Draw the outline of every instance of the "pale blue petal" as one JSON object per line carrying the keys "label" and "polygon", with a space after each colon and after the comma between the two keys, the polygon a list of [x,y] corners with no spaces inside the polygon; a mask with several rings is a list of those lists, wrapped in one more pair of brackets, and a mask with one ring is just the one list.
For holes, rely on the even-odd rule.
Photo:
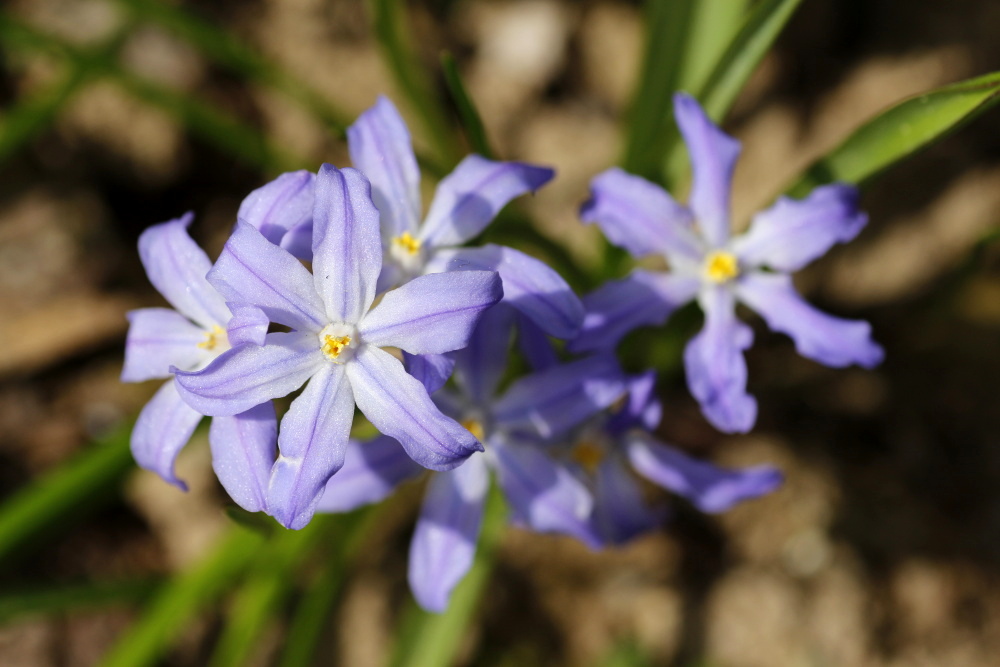
{"label": "pale blue petal", "polygon": [[483,311],[498,302],[503,294],[499,276],[493,271],[460,271],[421,276],[386,294],[380,303],[360,322],[358,328],[364,342],[380,347],[393,346],[414,354],[442,353],[451,351],[465,346]]}
{"label": "pale blue petal", "polygon": [[316,179],[316,202],[313,230],[313,272],[316,290],[322,298],[330,322],[357,323],[374,301],[376,286],[382,263],[382,248],[379,229],[379,214],[372,201],[369,181],[355,169],[339,170],[328,164],[323,164]]}
{"label": "pale blue petal", "polygon": [[419,519],[410,546],[408,582],[419,605],[430,612],[440,613],[446,610],[453,589],[468,571],[473,562],[489,484],[489,477],[484,455],[476,453],[455,470],[434,474],[429,483]]}
{"label": "pale blue petal", "polygon": [[692,214],[688,209],[680,205],[661,187],[638,176],[630,174],[617,167],[601,173],[592,180],[590,187],[590,198],[581,206],[580,217],[584,223],[597,223],[610,242],[625,249],[635,257],[653,254],[670,254],[698,261],[702,254],[698,241],[691,228]]}
{"label": "pale blue petal", "polygon": [[478,235],[510,200],[525,193],[535,191],[554,177],[553,169],[515,162],[495,162],[474,154],[468,156],[439,184],[418,238],[430,248],[459,245]]}
{"label": "pale blue petal", "polygon": [[316,334],[307,333],[274,333],[266,335],[265,346],[245,345],[225,352],[203,370],[193,373],[175,371],[180,391],[186,402],[203,414],[220,415],[235,415],[272,399],[287,395],[299,387],[327,362],[320,349]]}
{"label": "pale blue petal", "polygon": [[772,466],[763,465],[737,470],[727,470],[703,461],[695,460],[676,449],[658,442],[646,433],[634,433],[626,438],[628,458],[635,470],[651,481],[687,499],[699,509],[705,512],[714,513],[722,512],[743,501],[771,493],[779,487],[783,480],[781,472]]}
{"label": "pale blue petal", "polygon": [[656,378],[654,370],[628,378],[626,385],[628,397],[623,407],[612,415],[606,426],[607,431],[613,434],[620,434],[634,427],[653,430],[659,425],[662,414],[662,405],[655,394],[655,386]]}
{"label": "pale blue petal", "polygon": [[140,236],[138,244],[140,257],[150,281],[153,285],[177,311],[207,329],[224,324],[228,319],[229,313],[223,298],[205,279],[212,265],[207,256],[188,235],[187,228],[193,219],[193,214],[189,213],[180,218],[148,228]]}
{"label": "pale blue petal", "polygon": [[[246,222],[257,228],[268,241],[276,245],[283,245],[283,241],[290,230],[299,227],[309,227],[312,221],[314,201],[314,175],[306,170],[282,173],[276,179],[253,191],[243,200],[237,214],[237,220]],[[310,254],[301,255],[288,248],[290,252],[303,259],[310,259]]]}
{"label": "pale blue petal", "polygon": [[327,483],[326,488],[316,507],[316,513],[337,513],[348,512],[363,506],[379,502],[390,495],[400,483],[418,476],[426,470],[413,461],[397,441],[387,436],[379,436],[368,442],[349,441],[343,466]]}
{"label": "pale blue petal", "polygon": [[756,272],[745,276],[737,283],[737,295],[739,299],[762,316],[771,329],[787,334],[792,338],[799,354],[828,366],[839,367],[856,364],[869,368],[881,363],[884,356],[883,349],[871,339],[871,325],[864,321],[843,319],[831,316],[814,308],[803,300],[796,291],[790,276],[783,274],[768,274]]}
{"label": "pale blue petal", "polygon": [[218,260],[209,273],[209,280],[230,303],[258,307],[274,322],[286,325],[294,329],[318,332],[328,323],[321,300],[317,294],[309,271],[289,252],[269,242],[251,225],[240,222],[227,242]]}
{"label": "pale blue petal", "polygon": [[278,443],[280,454],[272,469],[267,497],[268,512],[280,523],[290,529],[301,529],[309,522],[316,511],[318,502],[329,480],[344,464],[346,448],[354,415],[354,396],[343,365],[329,362],[312,377],[304,390],[292,403],[282,420]]}
{"label": "pale blue petal", "polygon": [[747,369],[743,353],[752,343],[754,333],[736,318],[733,294],[727,287],[719,286],[705,290],[699,300],[705,313],[705,326],[686,346],[684,357],[688,386],[700,404],[704,415],[717,428],[726,432],[748,432],[756,421],[757,406],[755,399],[746,393]]}
{"label": "pale blue petal", "polygon": [[394,106],[387,98],[380,96],[375,105],[360,115],[347,132],[348,145],[353,165],[368,177],[372,185],[372,196],[382,218],[383,232],[388,239],[406,232],[416,235],[421,212],[420,183],[420,173],[412,148],[410,135],[403,120]]}
{"label": "pale blue petal", "polygon": [[456,361],[453,353],[414,355],[407,352],[403,352],[404,367],[408,373],[420,381],[431,395],[446,384],[454,369]]}
{"label": "pale blue petal", "polygon": [[178,453],[189,440],[203,416],[187,405],[180,397],[176,389],[174,379],[164,384],[142,410],[133,428],[131,436],[131,451],[138,465],[157,474],[166,481],[186,491],[187,487],[185,483],[177,478],[174,471],[174,463]]}
{"label": "pale blue petal", "polygon": [[689,206],[704,237],[714,247],[721,247],[728,241],[730,233],[730,195],[732,175],[740,152],[739,142],[722,132],[708,117],[695,99],[685,93],[677,93],[674,97],[675,117],[689,152],[692,168],[692,184]]}
{"label": "pale blue petal", "polygon": [[700,281],[696,278],[637,269],[624,279],[608,282],[583,298],[585,314],[581,330],[577,337],[569,343],[568,349],[575,353],[613,349],[623,337],[635,329],[643,326],[662,325],[676,309],[694,298],[700,287]]}
{"label": "pale blue petal", "polygon": [[596,471],[593,522],[598,533],[606,543],[617,545],[623,544],[646,532],[650,531],[662,523],[666,517],[665,508],[652,508],[645,502],[642,492],[637,483],[622,464],[618,456],[609,456],[598,466]]}
{"label": "pale blue petal", "polygon": [[298,258],[308,261],[312,261],[312,244],[313,224],[311,214],[310,219],[290,229],[281,239],[279,245],[293,255]]}
{"label": "pale blue petal", "polygon": [[545,332],[538,327],[532,320],[520,315],[517,322],[518,330],[518,347],[533,371],[544,371],[559,364],[560,360],[552,343]]}
{"label": "pale blue petal", "polygon": [[456,360],[456,381],[473,403],[482,406],[490,405],[495,395],[497,387],[508,366],[509,351],[514,315],[513,311],[501,303],[487,311],[482,317],[466,347],[453,353]]}
{"label": "pale blue petal", "polygon": [[431,400],[424,386],[417,380],[406,373],[401,363],[385,351],[371,345],[361,345],[354,359],[347,363],[347,371],[359,409],[380,432],[398,440],[413,460],[425,467],[436,470],[449,470],[460,464],[475,451],[482,451],[482,446],[471,433],[455,421],[441,413]]}
{"label": "pale blue petal", "polygon": [[126,340],[125,359],[121,377],[122,382],[139,382],[156,378],[165,378],[171,375],[170,367],[174,366],[188,370],[196,368],[207,359],[208,351],[197,346],[206,341],[206,332],[175,311],[163,308],[148,308],[130,311],[127,315],[130,325]]}
{"label": "pale blue petal", "polygon": [[220,482],[235,503],[247,511],[256,512],[266,510],[266,494],[272,466],[275,460],[278,427],[273,403],[269,401],[245,412],[232,416],[220,416],[212,419],[209,434],[213,468]]}
{"label": "pale blue petal", "polygon": [[234,347],[247,343],[259,346],[264,344],[270,321],[265,313],[257,307],[231,304],[230,309],[234,313],[227,326],[227,335],[230,345]]}

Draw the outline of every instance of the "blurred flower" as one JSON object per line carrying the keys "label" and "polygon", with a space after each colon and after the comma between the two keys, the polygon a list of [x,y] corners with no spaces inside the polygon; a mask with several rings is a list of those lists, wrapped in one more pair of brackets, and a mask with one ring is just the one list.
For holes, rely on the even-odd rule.
{"label": "blurred flower", "polygon": [[726,432],[747,432],[756,421],[757,403],[746,391],[747,369],[742,352],[752,344],[752,330],[735,317],[735,305],[738,300],[760,313],[771,328],[790,335],[801,355],[836,368],[854,363],[871,368],[883,359],[883,349],[872,341],[869,323],[832,317],[808,305],[795,291],[790,274],[824,254],[833,244],[852,240],[867,223],[867,216],[857,210],[857,189],[844,183],[819,187],[803,200],[779,199],[772,207],[755,215],[747,234],[730,238],[729,202],[731,177],[740,148],[739,143],[715,126],[693,98],[682,93],[675,95],[675,116],[692,159],[693,181],[688,207],[680,205],[659,186],[618,169],[607,170],[591,182],[591,197],[580,210],[583,221],[598,224],[610,241],[637,256],[660,253],[671,263],[669,273],[636,270],[624,280],[610,282],[583,299],[587,313],[581,333],[571,345],[574,351],[589,351],[613,346],[627,333],[638,326],[663,323],[677,307],[696,298],[705,315],[704,329],[687,344],[684,356],[688,384],[710,422]]}

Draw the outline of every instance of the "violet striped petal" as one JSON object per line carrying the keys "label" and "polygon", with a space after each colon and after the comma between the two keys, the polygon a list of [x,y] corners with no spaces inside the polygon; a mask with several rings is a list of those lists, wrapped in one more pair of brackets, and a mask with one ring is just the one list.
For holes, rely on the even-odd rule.
{"label": "violet striped petal", "polygon": [[843,367],[854,363],[869,368],[882,362],[884,355],[883,349],[871,339],[871,325],[866,321],[841,319],[819,311],[804,301],[795,289],[790,276],[783,274],[769,274],[756,272],[745,275],[737,284],[737,295],[739,299],[762,316],[771,329],[789,335],[793,340],[799,354],[831,367]]}
{"label": "violet striped petal", "polygon": [[685,257],[698,262],[702,255],[698,240],[691,229],[692,215],[687,208],[679,204],[661,187],[641,177],[630,174],[617,167],[609,169],[595,177],[590,183],[590,197],[580,208],[580,218],[585,223],[596,223],[611,243],[625,249],[635,257],[659,253]]}
{"label": "violet striped petal", "polygon": [[309,271],[289,252],[267,241],[257,229],[246,223],[239,222],[231,235],[215,265],[208,274],[208,280],[231,304],[257,306],[274,322],[286,325],[294,329],[318,332],[328,323],[321,300],[317,294]]}
{"label": "violet striped petal", "polygon": [[312,262],[312,241],[313,227],[312,216],[309,220],[299,224],[289,230],[281,239],[279,245],[297,258]]}
{"label": "violet striped petal", "polygon": [[710,513],[722,512],[745,500],[753,499],[772,492],[778,488],[783,480],[782,472],[771,466],[763,465],[737,470],[726,470],[707,462],[695,460],[674,448],[660,443],[646,433],[635,433],[626,437],[627,456],[634,469],[646,478],[662,487],[686,498],[702,511]]}
{"label": "violet striped petal", "polygon": [[367,311],[375,297],[377,280],[382,266],[382,248],[379,229],[379,213],[372,201],[369,181],[359,171],[348,168],[339,170],[329,164],[323,164],[316,179],[316,200],[313,228],[313,272],[316,292],[323,298],[329,322],[357,323]]}
{"label": "violet striped petal", "polygon": [[431,248],[459,245],[478,235],[510,200],[528,192],[533,192],[553,178],[554,170],[518,162],[495,162],[474,154],[468,156],[446,177],[439,184],[424,223],[419,232],[419,240]]}
{"label": "violet striped petal", "polygon": [[423,473],[425,469],[414,462],[396,440],[384,435],[367,442],[348,441],[343,467],[327,482],[325,490],[316,507],[316,513],[337,513],[348,512],[363,506],[379,502],[390,495],[398,485]]}
{"label": "violet striped petal", "polygon": [[752,330],[736,318],[733,293],[725,285],[705,289],[699,299],[705,315],[705,323],[702,331],[689,341],[684,352],[684,358],[688,387],[700,404],[704,415],[717,428],[726,432],[748,432],[756,421],[757,407],[755,399],[746,393],[747,369],[743,351],[751,345],[753,338]]}
{"label": "violet striped petal", "polygon": [[632,376],[627,379],[626,386],[628,397],[621,409],[611,415],[606,425],[606,430],[613,434],[621,434],[634,427],[642,428],[648,430],[653,430],[660,424],[662,413],[662,404],[655,394],[656,375],[654,371],[648,371],[640,375]]}
{"label": "violet striped petal", "polygon": [[182,400],[177,391],[174,380],[168,380],[157,392],[141,411],[132,431],[130,445],[133,456],[139,466],[156,473],[166,481],[186,491],[188,486],[176,477],[174,470],[174,463],[179,452],[188,441],[202,418],[201,414],[190,407]]}
{"label": "violet striped petal", "polygon": [[140,257],[150,282],[176,310],[206,329],[225,323],[229,316],[224,299],[205,279],[212,265],[207,256],[188,235],[187,228],[193,220],[193,213],[188,213],[180,218],[152,226],[140,235],[138,245]]}
{"label": "violet striped petal", "polygon": [[357,326],[364,342],[378,347],[393,346],[414,354],[442,353],[452,351],[465,346],[482,313],[501,299],[503,293],[499,276],[492,271],[460,271],[420,276],[400,287],[385,294],[382,300]]}
{"label": "violet striped petal", "polygon": [[278,442],[280,454],[272,469],[267,496],[267,511],[280,523],[290,529],[301,529],[310,521],[328,481],[344,464],[346,449],[354,414],[354,396],[343,364],[326,363],[310,380],[303,392],[295,399],[282,419]]}
{"label": "violet striped petal", "polygon": [[199,345],[206,342],[206,332],[175,311],[164,308],[148,308],[130,311],[127,315],[130,324],[126,340],[125,360],[121,376],[122,382],[139,382],[156,378],[165,378],[171,375],[170,367],[174,366],[188,370],[196,368],[208,358],[209,352]]}
{"label": "violet striped petal", "polygon": [[257,307],[252,306],[229,304],[233,314],[227,326],[227,335],[230,345],[234,347],[247,343],[259,346],[264,344],[270,321],[265,313]]}
{"label": "violet striped petal", "polygon": [[[306,170],[282,173],[276,179],[253,191],[243,199],[237,214],[237,220],[246,222],[257,228],[268,241],[276,245],[281,245],[287,233],[294,228],[311,224],[314,201],[314,175]],[[309,254],[301,255],[292,252],[303,259],[309,259]]]}
{"label": "violet striped petal", "polygon": [[420,381],[427,390],[429,394],[433,394],[446,384],[454,369],[456,361],[452,353],[414,355],[407,352],[403,352],[404,367],[408,373]]}
{"label": "violet striped petal", "polygon": [[347,131],[348,146],[353,165],[368,177],[372,185],[372,197],[381,215],[384,235],[389,238],[398,236],[405,232],[416,235],[421,213],[420,182],[420,173],[412,148],[410,135],[404,122],[394,105],[385,96],[380,96],[373,107],[362,113]]}
{"label": "violet striped petal", "polygon": [[625,335],[642,326],[662,325],[677,308],[694,298],[701,285],[697,278],[673,274],[636,269],[627,277],[621,280],[609,281],[583,298],[585,314],[581,331],[569,344],[568,349],[575,353],[613,349]]}
{"label": "violet striped petal", "polygon": [[559,364],[560,360],[552,343],[545,332],[531,320],[520,314],[517,321],[518,335],[518,347],[533,371],[544,371]]}
{"label": "violet striped petal", "polygon": [[695,99],[685,93],[677,93],[674,97],[675,118],[688,149],[692,168],[692,184],[689,206],[695,216],[695,221],[705,239],[714,247],[721,247],[728,241],[730,234],[730,196],[732,176],[740,151],[740,143],[723,132],[711,121]]}
{"label": "violet striped petal", "polygon": [[219,416],[212,419],[209,434],[213,468],[220,482],[235,503],[247,511],[256,512],[266,510],[266,494],[272,466],[276,456],[277,422],[273,403],[269,401],[244,412],[233,416]]}
{"label": "violet striped petal", "polygon": [[826,253],[834,244],[847,242],[856,237],[867,223],[867,215],[858,209],[858,190],[854,186],[838,183],[817,188],[805,199],[796,201],[782,196],[772,207],[755,215],[747,233],[735,239],[730,247],[743,266],[766,266],[780,272],[795,272]]}
{"label": "violet striped petal", "polygon": [[456,381],[475,405],[486,406],[492,402],[498,385],[508,367],[509,349],[515,312],[501,303],[485,312],[475,329],[466,347],[455,352],[456,366]]}
{"label": "violet striped petal", "polygon": [[299,387],[326,363],[315,334],[308,332],[267,334],[264,346],[245,345],[225,352],[203,370],[192,373],[175,370],[180,392],[188,404],[204,414],[214,415],[235,415],[270,400],[287,395]]}
{"label": "violet striped petal", "polygon": [[625,392],[625,375],[612,355],[597,355],[520,378],[511,385],[503,396],[494,403],[493,415],[497,425],[509,429],[529,429],[548,439],[560,435],[602,409],[607,408]]}
{"label": "violet striped petal", "polygon": [[456,467],[476,451],[482,451],[482,446],[471,433],[454,420],[444,415],[433,403],[423,385],[405,372],[401,363],[385,351],[371,345],[361,345],[354,359],[346,364],[348,374],[359,409],[379,431],[398,440],[410,457],[422,466],[436,470],[448,470]]}
{"label": "violet striped petal", "polygon": [[489,484],[489,476],[484,455],[478,454],[472,456],[462,465],[453,470],[433,475],[428,485],[421,511],[410,546],[408,576],[410,587],[419,605],[430,612],[441,613],[446,610],[453,589],[466,574],[473,562]]}
{"label": "violet striped petal", "polygon": [[606,543],[616,545],[624,544],[638,536],[653,529],[665,520],[666,514],[664,508],[653,508],[647,504],[636,481],[623,466],[618,456],[609,456],[596,468],[593,520],[595,530]]}

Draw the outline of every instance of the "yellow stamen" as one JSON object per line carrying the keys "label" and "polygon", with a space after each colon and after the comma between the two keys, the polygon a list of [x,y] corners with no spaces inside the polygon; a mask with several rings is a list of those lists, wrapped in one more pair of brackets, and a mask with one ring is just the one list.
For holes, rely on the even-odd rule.
{"label": "yellow stamen", "polygon": [[325,335],[323,341],[321,350],[329,359],[335,359],[340,356],[343,350],[349,346],[352,338],[348,335],[336,337],[329,335]]}
{"label": "yellow stamen", "polygon": [[461,425],[465,428],[480,441],[484,440],[485,436],[484,428],[480,421],[473,419],[467,419],[461,422]]}
{"label": "yellow stamen", "polygon": [[576,444],[572,451],[571,457],[591,474],[595,473],[597,468],[605,457],[605,452],[603,448],[592,442],[585,440]]}
{"label": "yellow stamen", "polygon": [[205,332],[205,340],[197,344],[197,347],[204,349],[211,352],[227,338],[225,330],[218,325],[214,325],[211,330]]}
{"label": "yellow stamen", "polygon": [[739,274],[739,268],[738,261],[735,255],[731,253],[723,251],[714,251],[707,256],[704,266],[704,272],[706,277],[710,280],[716,283],[723,283],[736,278]]}
{"label": "yellow stamen", "polygon": [[399,247],[410,255],[415,255],[420,251],[421,245],[420,240],[416,239],[408,232],[403,232],[402,234],[392,239],[392,243]]}

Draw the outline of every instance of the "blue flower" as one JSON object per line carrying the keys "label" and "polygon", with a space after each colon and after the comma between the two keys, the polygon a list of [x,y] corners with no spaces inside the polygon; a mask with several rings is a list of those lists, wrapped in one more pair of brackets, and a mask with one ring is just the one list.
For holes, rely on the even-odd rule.
{"label": "blue flower", "polygon": [[430,469],[449,470],[483,447],[469,431],[436,409],[423,385],[405,372],[403,365],[382,347],[398,347],[412,354],[437,354],[464,347],[481,313],[501,299],[502,289],[496,272],[468,271],[422,276],[387,294],[372,308],[382,261],[378,213],[371,199],[369,182],[359,171],[323,165],[316,177],[312,237],[312,274],[288,251],[272,243],[253,225],[240,221],[207,279],[231,303],[259,308],[273,322],[292,328],[291,332],[268,333],[262,346],[242,346],[225,352],[199,372],[176,372],[182,398],[204,415],[231,415],[288,394],[309,381],[282,419],[278,442],[279,456],[270,475],[266,510],[288,528],[301,528],[309,521],[327,480],[343,465],[355,404],[378,430],[398,440],[413,459]]}
{"label": "blue flower", "polygon": [[580,210],[583,221],[598,224],[610,241],[637,256],[660,253],[670,263],[670,273],[637,270],[623,280],[610,282],[583,299],[587,314],[580,334],[570,347],[577,352],[613,347],[628,331],[643,325],[662,324],[677,307],[696,298],[706,316],[703,330],[688,343],[684,356],[688,384],[707,418],[720,430],[746,433],[756,421],[757,403],[746,391],[747,369],[742,353],[752,344],[752,330],[734,316],[737,300],[761,314],[770,328],[790,335],[801,355],[830,366],[840,367],[855,363],[869,368],[883,359],[883,349],[872,340],[869,323],[835,318],[811,307],[796,293],[790,274],[824,254],[833,244],[854,239],[868,220],[857,208],[858,190],[844,183],[819,187],[803,200],[779,199],[772,207],[755,215],[747,234],[730,238],[730,180],[741,146],[715,126],[692,97],[677,93],[674,113],[692,159],[693,183],[688,206],[681,205],[659,186],[615,168],[598,175],[591,184],[591,197]]}

